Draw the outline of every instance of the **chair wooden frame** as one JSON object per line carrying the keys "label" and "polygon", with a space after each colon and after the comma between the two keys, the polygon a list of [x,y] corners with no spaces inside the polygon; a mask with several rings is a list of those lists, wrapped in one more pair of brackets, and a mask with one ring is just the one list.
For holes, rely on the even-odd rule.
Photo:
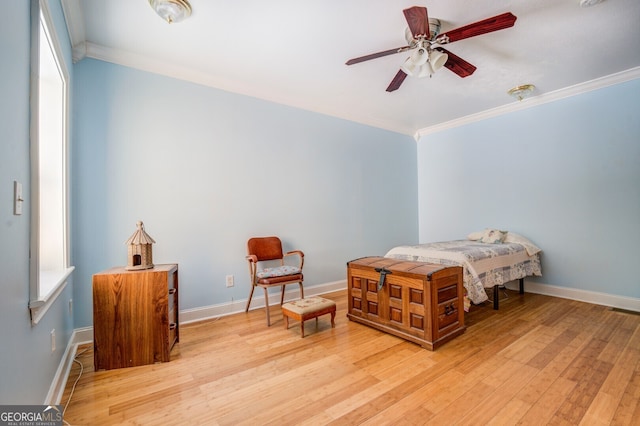
{"label": "chair wooden frame", "polygon": [[[304,253],[299,250],[295,250],[283,253],[281,240],[278,237],[272,236],[270,237],[257,237],[249,239],[247,243],[247,254],[246,258],[248,262],[251,282],[251,288],[245,311],[248,312],[254,291],[257,286],[262,287],[264,291],[265,305],[267,325],[271,326],[270,315],[270,310],[268,298],[268,289],[271,287],[281,286],[281,295],[280,306],[284,301],[285,286],[291,284],[298,284],[300,289],[300,297],[304,299],[303,280],[302,270],[304,262]],[[301,272],[288,275],[259,278],[258,274],[261,269],[262,262],[275,261],[281,266],[285,266],[285,259],[291,257],[298,257],[298,267]]]}

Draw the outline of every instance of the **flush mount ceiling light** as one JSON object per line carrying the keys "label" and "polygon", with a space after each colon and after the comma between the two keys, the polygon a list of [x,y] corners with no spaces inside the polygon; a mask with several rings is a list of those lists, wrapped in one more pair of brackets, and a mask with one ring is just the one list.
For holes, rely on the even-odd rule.
{"label": "flush mount ceiling light", "polygon": [[527,84],[523,85],[517,86],[506,92],[511,96],[521,101],[525,98],[531,95],[535,88],[534,84]]}
{"label": "flush mount ceiling light", "polygon": [[593,6],[602,2],[604,0],[580,0],[580,6],[583,7],[588,7]]}
{"label": "flush mount ceiling light", "polygon": [[157,14],[169,23],[176,23],[181,21],[190,16],[192,10],[188,0],[149,0],[149,3]]}

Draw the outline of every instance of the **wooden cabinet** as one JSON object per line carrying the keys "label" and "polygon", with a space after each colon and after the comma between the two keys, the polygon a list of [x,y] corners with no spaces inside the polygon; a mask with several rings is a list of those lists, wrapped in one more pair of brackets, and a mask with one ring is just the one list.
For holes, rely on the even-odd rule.
{"label": "wooden cabinet", "polygon": [[462,268],[378,257],[368,257],[348,262],[348,318],[419,344],[431,350],[465,332],[463,304]]}
{"label": "wooden cabinet", "polygon": [[94,366],[96,370],[129,367],[169,361],[171,349],[179,339],[178,308],[178,264],[168,264],[141,271],[129,271],[120,266],[93,275]]}

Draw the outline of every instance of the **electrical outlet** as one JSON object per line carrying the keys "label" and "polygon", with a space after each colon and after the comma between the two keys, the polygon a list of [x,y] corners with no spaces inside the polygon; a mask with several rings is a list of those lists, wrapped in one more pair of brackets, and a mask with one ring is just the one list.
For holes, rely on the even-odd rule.
{"label": "electrical outlet", "polygon": [[233,287],[234,285],[234,276],[232,275],[227,275],[226,278],[226,287]]}
{"label": "electrical outlet", "polygon": [[55,333],[55,329],[52,329],[50,333],[51,337],[51,352],[55,352],[56,348],[56,342]]}

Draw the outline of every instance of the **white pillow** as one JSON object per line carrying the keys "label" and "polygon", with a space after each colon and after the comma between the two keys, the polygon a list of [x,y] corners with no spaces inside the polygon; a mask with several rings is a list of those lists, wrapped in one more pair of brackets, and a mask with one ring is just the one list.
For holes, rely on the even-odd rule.
{"label": "white pillow", "polygon": [[467,238],[468,240],[477,241],[481,239],[484,231],[476,231],[478,232],[473,232],[469,234],[468,234]]}
{"label": "white pillow", "polygon": [[484,243],[496,244],[500,244],[504,241],[508,233],[509,232],[495,229],[487,228],[482,234],[480,241]]}
{"label": "white pillow", "polygon": [[520,244],[524,246],[529,256],[532,256],[542,251],[541,249],[526,238],[518,234],[512,232],[508,232],[506,237],[504,241],[506,243],[515,243]]}

